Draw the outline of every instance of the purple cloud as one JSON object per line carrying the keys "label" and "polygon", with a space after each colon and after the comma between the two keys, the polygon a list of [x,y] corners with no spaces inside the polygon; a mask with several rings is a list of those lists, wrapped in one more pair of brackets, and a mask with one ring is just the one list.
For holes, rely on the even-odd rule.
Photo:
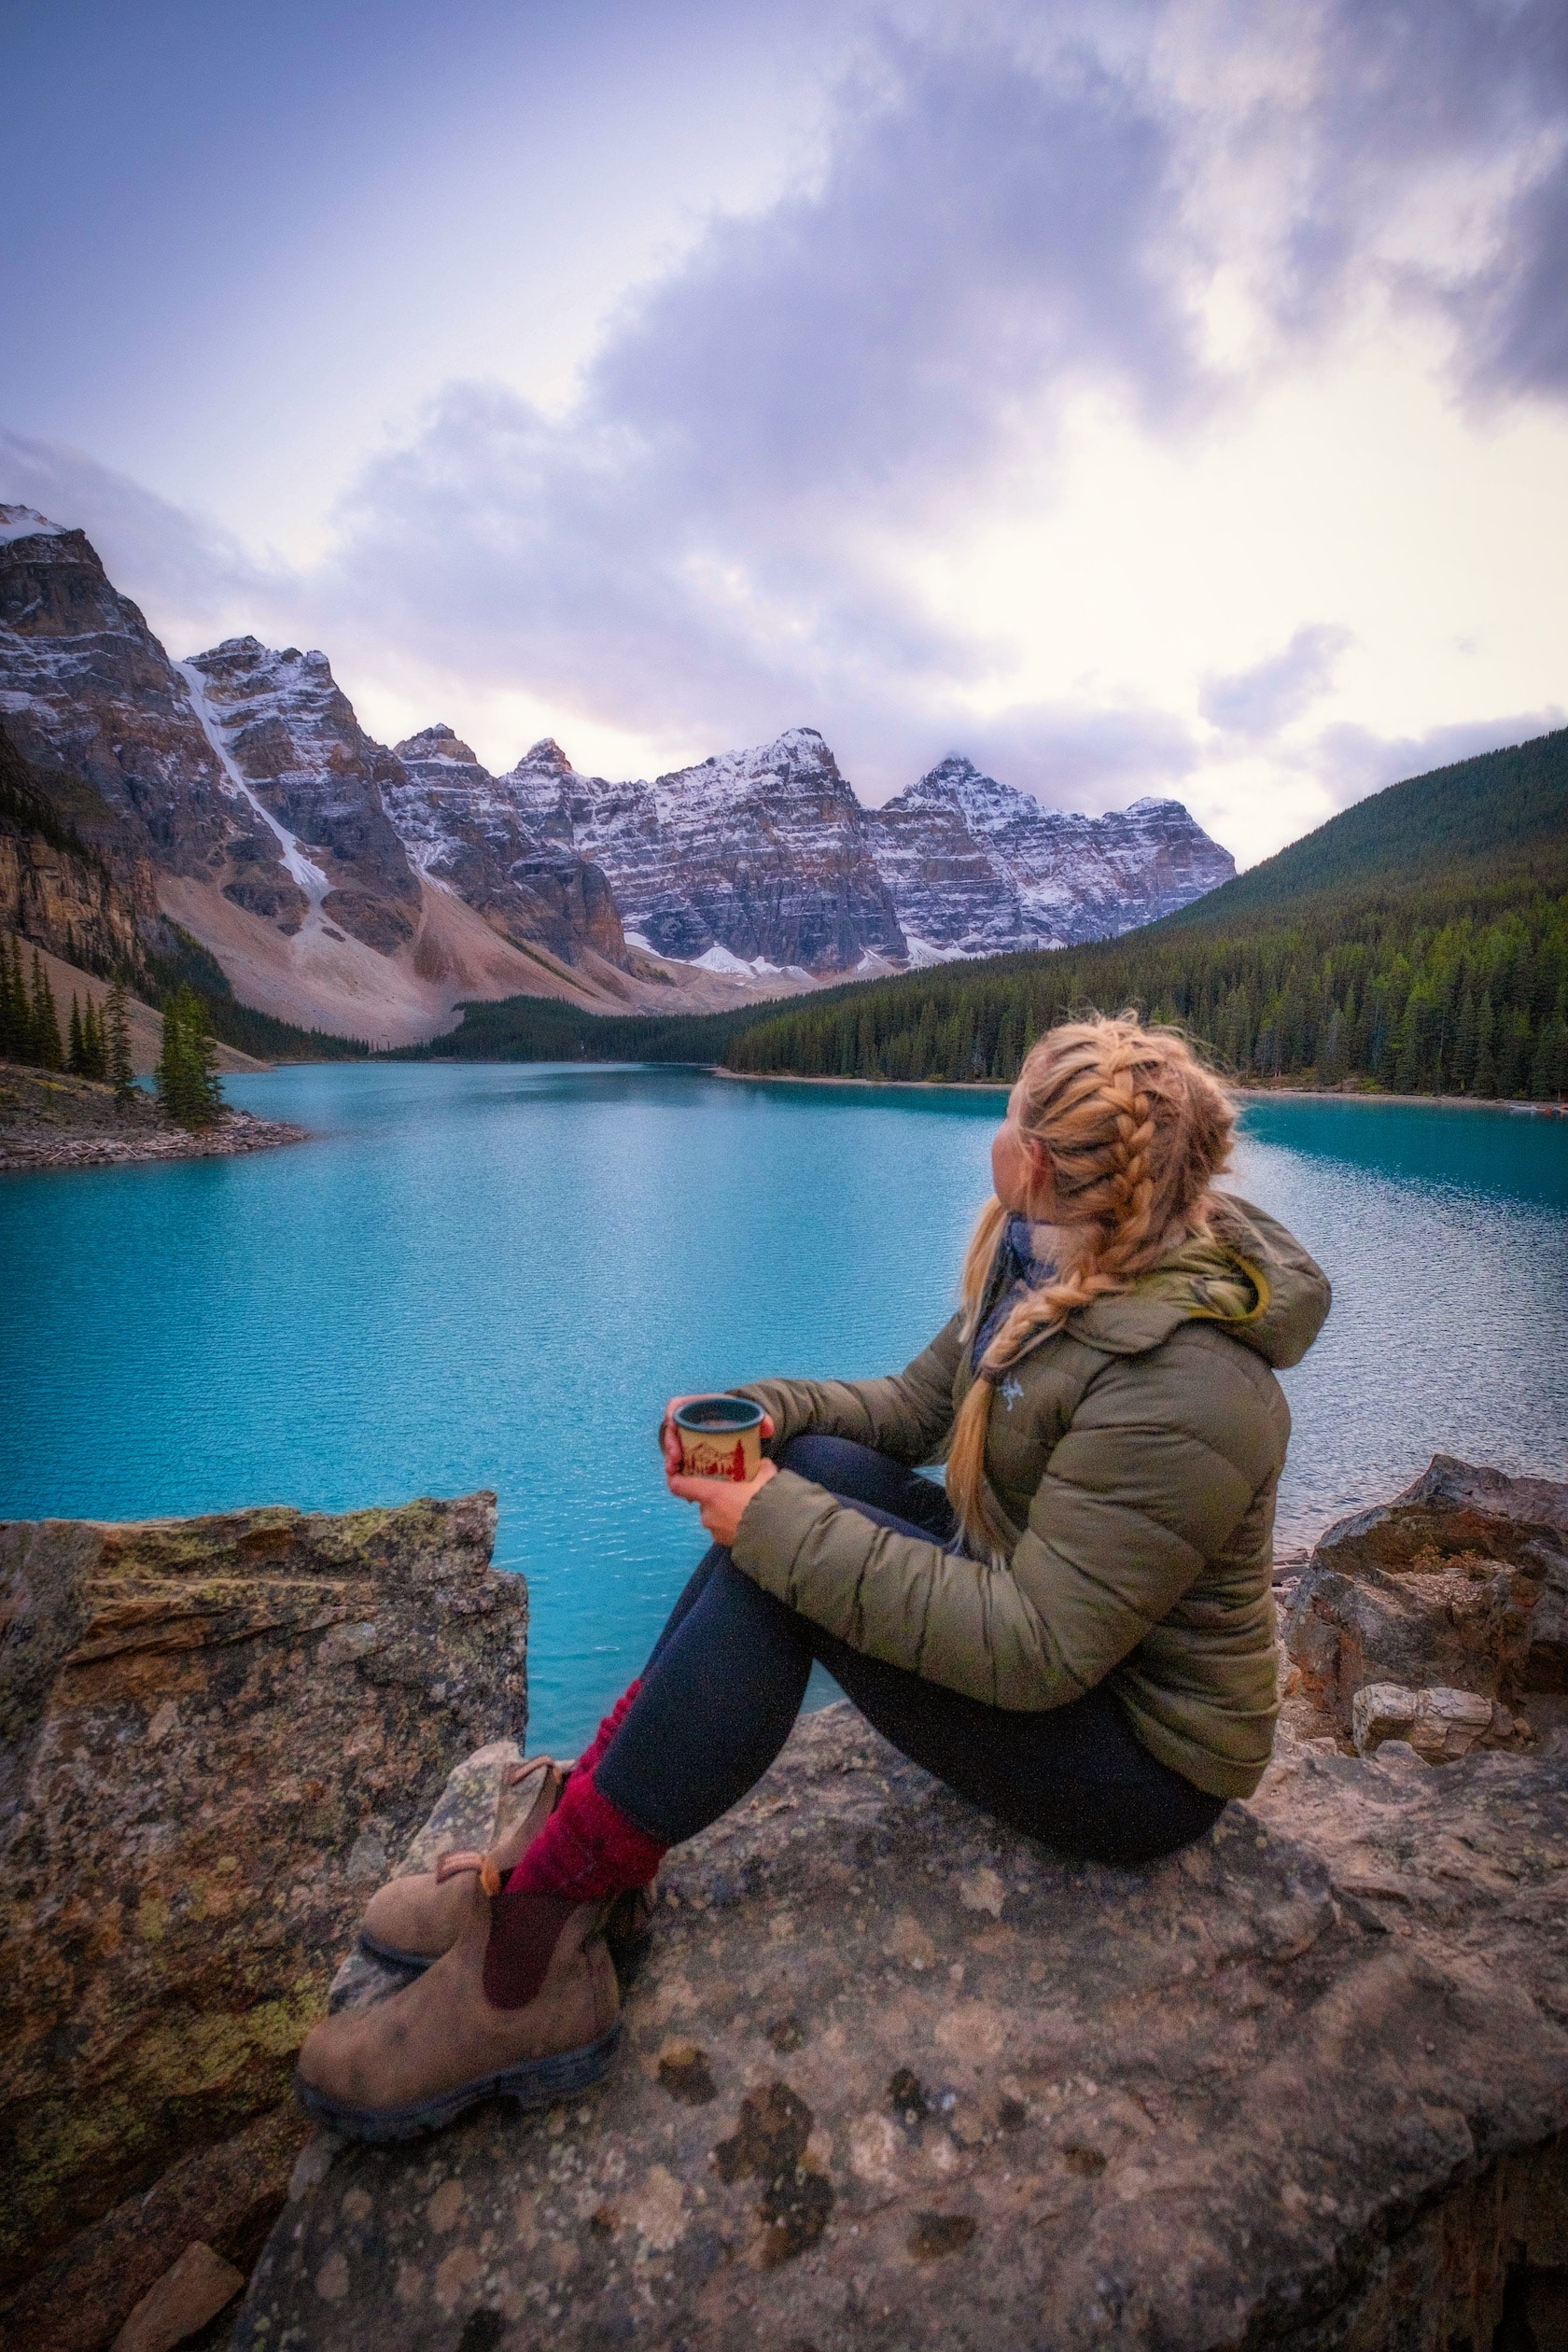
{"label": "purple cloud", "polygon": [[1201,714],[1214,725],[1252,738],[1272,735],[1298,717],[1329,689],[1335,664],[1353,641],[1352,632],[1334,623],[1316,623],[1298,629],[1281,651],[1242,671],[1212,677],[1200,693]]}

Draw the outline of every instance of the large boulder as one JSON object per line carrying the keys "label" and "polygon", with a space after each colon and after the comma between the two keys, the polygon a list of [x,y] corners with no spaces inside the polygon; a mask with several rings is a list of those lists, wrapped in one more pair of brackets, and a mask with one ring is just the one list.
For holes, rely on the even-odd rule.
{"label": "large boulder", "polygon": [[0,1526],[0,2163],[7,2183],[0,2239],[0,2337],[31,2352],[94,2352],[193,2242],[246,2268],[277,2206],[304,2133],[288,2091],[294,2049],[324,2008],[332,1968],[354,1917],[462,1755],[525,1723],[527,1599],[522,1579],[491,1570],[496,1499],[487,1493],[331,1517],[278,1508],[133,1526],[54,1521]]}
{"label": "large boulder", "polygon": [[[1125,2347],[1197,2352],[1243,2345],[1441,2352],[1545,2311],[1568,2247],[1568,1954],[1561,1933],[1568,1799],[1561,1757],[1483,1755],[1434,1771],[1400,1743],[1369,1761],[1286,1739],[1260,1794],[1184,1855],[1137,1872],[1067,1862],[956,1799],[839,1706],[807,1719],[749,1801],[673,1857],[664,1875],[652,1955],[626,2001],[624,2044],[609,2079],[572,2107],[529,2117],[493,2106],[425,2143],[372,2149],[314,2137],[236,2324],[231,2352],[572,2352],[646,2345],[708,2352]],[[508,1751],[477,1757],[413,1860],[489,1833]],[[360,1960],[341,1974],[338,1999],[385,1998],[393,1981]]]}
{"label": "large boulder", "polygon": [[1568,1689],[1568,1484],[1518,1477],[1438,1454],[1421,1477],[1389,1504],[1337,1523],[1325,1533],[1294,1586],[1284,1639],[1303,1695],[1339,1730],[1350,1731],[1356,1693],[1370,1683],[1464,1691],[1509,1705]]}

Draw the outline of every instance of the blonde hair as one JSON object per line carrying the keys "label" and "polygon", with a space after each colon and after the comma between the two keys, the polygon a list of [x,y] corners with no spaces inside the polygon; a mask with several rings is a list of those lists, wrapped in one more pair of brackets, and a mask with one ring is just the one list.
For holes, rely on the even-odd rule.
{"label": "blonde hair", "polygon": [[[985,1465],[989,1412],[997,1382],[1028,1342],[1099,1297],[1124,1292],[1182,1240],[1211,1228],[1216,1204],[1210,1184],[1228,1163],[1237,1114],[1230,1095],[1178,1031],[1146,1027],[1127,1012],[1064,1022],[1040,1038],[1025,1058],[1014,1096],[1019,1132],[1043,1147],[1050,1197],[1041,1210],[1061,1230],[1068,1258],[1049,1282],[1019,1298],[990,1340],[957,1417],[945,1468],[948,1495],[971,1541],[993,1555],[1009,1550],[1016,1538],[987,1485]],[[967,1343],[973,1343],[1008,1211],[994,1198],[983,1211],[967,1253],[962,1280]]]}

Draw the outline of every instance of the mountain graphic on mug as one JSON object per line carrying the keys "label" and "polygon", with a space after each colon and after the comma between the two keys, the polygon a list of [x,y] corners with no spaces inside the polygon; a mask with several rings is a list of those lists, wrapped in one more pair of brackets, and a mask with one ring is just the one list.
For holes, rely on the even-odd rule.
{"label": "mountain graphic on mug", "polygon": [[675,1411],[674,1420],[680,1439],[683,1474],[689,1477],[721,1477],[741,1484],[755,1476],[760,1465],[762,1408],[747,1398],[721,1394],[691,1398]]}

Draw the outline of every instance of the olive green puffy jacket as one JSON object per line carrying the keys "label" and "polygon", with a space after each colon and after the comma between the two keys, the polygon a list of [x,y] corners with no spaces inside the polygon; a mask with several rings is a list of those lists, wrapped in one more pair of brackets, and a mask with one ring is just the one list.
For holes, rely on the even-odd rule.
{"label": "olive green puffy jacket", "polygon": [[[758,1583],[858,1649],[987,1703],[1016,1711],[1051,1709],[1106,1679],[1150,1752],[1214,1796],[1250,1795],[1268,1759],[1277,1711],[1275,1623],[1270,1586],[1275,1497],[1291,1424],[1275,1370],[1300,1361],[1329,1311],[1329,1283],[1307,1253],[1274,1219],[1227,1195],[1223,1237],[1190,1244],[1124,1295],[1099,1299],[1026,1348],[1007,1372],[990,1409],[986,1463],[992,1491],[1020,1533],[1005,1564],[987,1564],[876,1525],[806,1479],[781,1470],[746,1507],[733,1555]],[[763,1380],[742,1388],[774,1417],[777,1447],[808,1431],[853,1439],[914,1467],[941,1460],[972,1374],[961,1318],[956,1316],[902,1375],[862,1381]]]}

